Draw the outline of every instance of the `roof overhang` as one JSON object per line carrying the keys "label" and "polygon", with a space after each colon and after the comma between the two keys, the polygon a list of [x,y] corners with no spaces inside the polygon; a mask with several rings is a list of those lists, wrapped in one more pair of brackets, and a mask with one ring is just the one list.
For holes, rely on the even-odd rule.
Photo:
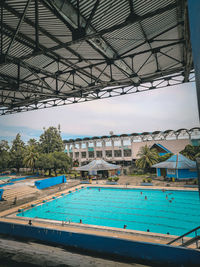
{"label": "roof overhang", "polygon": [[102,98],[111,97],[151,90],[190,81],[190,74],[193,67],[188,23],[187,0],[151,0],[146,5],[146,0],[136,1],[119,0],[111,1],[89,0],[85,1],[67,0],[23,0],[19,1],[11,0],[9,1],[1,1],[1,40],[0,63],[0,86],[1,90],[0,115],[89,101]]}

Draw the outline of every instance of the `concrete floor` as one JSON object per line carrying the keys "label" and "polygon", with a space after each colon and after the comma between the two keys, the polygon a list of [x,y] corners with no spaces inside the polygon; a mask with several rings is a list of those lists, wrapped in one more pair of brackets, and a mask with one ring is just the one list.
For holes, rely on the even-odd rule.
{"label": "concrete floor", "polygon": [[1,237],[0,235],[0,266],[2,267],[33,266],[62,266],[79,267],[77,266],[86,267],[134,267],[140,267],[151,266],[149,265],[143,265],[135,263],[127,263],[109,258],[102,258],[93,255],[83,254],[58,247],[51,246],[37,243],[32,241],[22,241],[9,238]]}

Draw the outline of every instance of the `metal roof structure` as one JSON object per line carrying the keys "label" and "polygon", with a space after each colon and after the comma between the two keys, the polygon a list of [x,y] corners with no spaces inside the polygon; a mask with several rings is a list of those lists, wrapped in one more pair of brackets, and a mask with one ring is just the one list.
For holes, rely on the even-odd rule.
{"label": "metal roof structure", "polygon": [[119,165],[111,164],[101,159],[102,160],[94,160],[88,164],[81,167],[76,168],[76,170],[81,171],[94,171],[107,170],[111,170],[120,169],[120,166]]}
{"label": "metal roof structure", "polygon": [[194,76],[190,75],[193,68],[188,21],[187,0],[181,0],[86,0],[0,0],[0,7],[0,91],[0,115],[70,104],[146,91],[190,81]]}
{"label": "metal roof structure", "polygon": [[153,168],[160,168],[177,169],[196,169],[196,162],[191,160],[187,158],[181,154],[177,154],[172,156],[167,160],[163,162],[152,165]]}
{"label": "metal roof structure", "polygon": [[117,135],[105,136],[101,136],[97,137],[97,136],[92,137],[78,138],[74,139],[64,140],[63,141],[65,144],[70,143],[75,143],[87,141],[92,141],[94,140],[99,141],[104,139],[109,141],[110,140],[114,139],[116,140],[122,137],[126,139],[127,138],[131,138],[137,140],[143,141],[154,140],[161,140],[169,138],[173,138],[176,139],[180,137],[185,137],[189,139],[195,138],[200,136],[200,127],[194,127],[190,129],[168,130],[164,131],[147,132],[143,133],[137,133],[125,134]]}

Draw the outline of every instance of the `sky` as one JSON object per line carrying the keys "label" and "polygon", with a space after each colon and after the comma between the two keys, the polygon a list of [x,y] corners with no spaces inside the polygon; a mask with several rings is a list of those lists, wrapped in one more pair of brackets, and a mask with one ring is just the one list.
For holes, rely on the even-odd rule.
{"label": "sky", "polygon": [[80,137],[109,135],[110,130],[117,134],[128,133],[152,132],[158,130],[163,131],[169,129],[176,130],[181,128],[185,128],[189,129],[199,125],[199,120],[197,106],[196,88],[194,83],[186,83],[184,84],[143,92],[111,98],[76,104],[72,105],[32,111],[8,115],[4,116],[0,116],[0,140],[4,139],[10,142],[14,139],[17,133],[21,133],[21,138],[26,142],[31,138],[39,139],[39,136],[43,133],[43,129],[52,126],[56,127],[60,124],[63,139],[77,138]]}

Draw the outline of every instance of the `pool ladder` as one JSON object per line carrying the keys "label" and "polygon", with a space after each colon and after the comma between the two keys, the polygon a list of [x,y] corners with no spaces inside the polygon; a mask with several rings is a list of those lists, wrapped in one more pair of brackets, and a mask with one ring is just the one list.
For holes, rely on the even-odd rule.
{"label": "pool ladder", "polygon": [[[182,244],[179,246],[183,247],[187,247],[195,243],[196,244],[196,248],[198,249],[200,248],[199,244],[200,236],[198,233],[198,231],[200,228],[200,226],[197,227],[184,234],[179,237],[174,239],[168,243],[166,244],[169,245],[170,245],[180,240],[181,240]],[[190,234],[192,233],[195,233],[195,237],[192,238],[184,242],[184,237],[185,237]]]}

